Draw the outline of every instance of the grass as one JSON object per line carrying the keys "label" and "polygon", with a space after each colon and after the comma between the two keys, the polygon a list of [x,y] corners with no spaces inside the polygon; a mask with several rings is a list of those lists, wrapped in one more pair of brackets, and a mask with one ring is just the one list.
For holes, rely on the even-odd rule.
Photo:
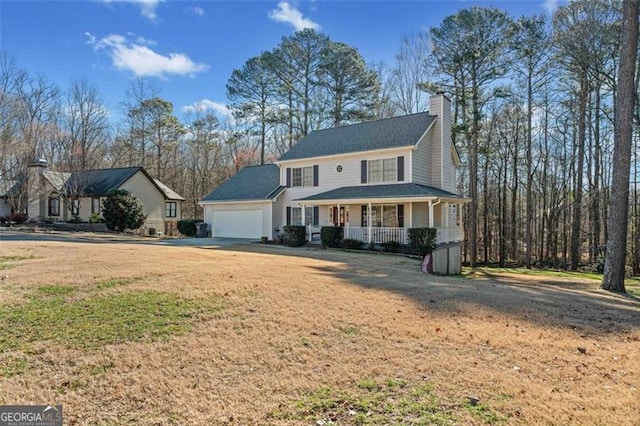
{"label": "grass", "polygon": [[98,283],[94,288],[97,291],[113,288],[119,287],[126,286],[140,279],[138,278],[111,278]]}
{"label": "grass", "polygon": [[92,349],[107,345],[143,340],[155,340],[191,330],[195,322],[222,307],[221,299],[190,300],[170,293],[151,291],[133,291],[120,294],[95,295],[77,300],[70,300],[66,297],[76,292],[73,287],[48,285],[39,287],[26,304],[0,306],[0,352],[8,350],[26,350],[39,343],[51,343],[70,348]]}
{"label": "grass", "polygon": [[23,260],[31,259],[35,257],[31,256],[17,255],[7,255],[5,256],[0,256],[0,270],[8,269],[9,268],[15,265],[13,263]]}
{"label": "grass", "polygon": [[[483,276],[491,277],[501,273],[516,274],[516,275],[536,277],[548,277],[574,279],[586,279],[590,280],[601,281],[604,276],[600,273],[544,269],[510,268],[488,267],[477,267],[473,269],[469,267],[463,267],[462,276],[469,278],[475,278]],[[627,277],[625,280],[625,287],[628,293],[640,298],[640,277]]]}
{"label": "grass", "polygon": [[403,380],[391,379],[379,381],[368,378],[358,381],[351,390],[337,390],[328,386],[323,386],[308,392],[300,399],[290,402],[288,407],[282,407],[271,413],[275,419],[285,420],[306,421],[314,420],[323,424],[345,424],[368,425],[392,424],[431,425],[444,425],[456,423],[457,417],[451,408],[442,406],[434,395],[432,385],[428,383],[420,382],[409,384]]}

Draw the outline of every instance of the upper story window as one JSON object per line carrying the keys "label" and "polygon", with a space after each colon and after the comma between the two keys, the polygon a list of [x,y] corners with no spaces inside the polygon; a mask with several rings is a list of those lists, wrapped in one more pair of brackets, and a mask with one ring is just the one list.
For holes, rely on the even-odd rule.
{"label": "upper story window", "polygon": [[362,179],[361,183],[372,183],[393,182],[404,181],[404,157],[393,157],[389,158],[372,160],[362,160]]}
{"label": "upper story window", "polygon": [[318,165],[313,165],[315,166],[310,166],[294,168],[287,168],[286,172],[287,174],[287,187],[305,187],[318,186]]}
{"label": "upper story window", "polygon": [[177,203],[175,202],[166,202],[165,205],[165,216],[168,217],[173,218],[177,216]]}

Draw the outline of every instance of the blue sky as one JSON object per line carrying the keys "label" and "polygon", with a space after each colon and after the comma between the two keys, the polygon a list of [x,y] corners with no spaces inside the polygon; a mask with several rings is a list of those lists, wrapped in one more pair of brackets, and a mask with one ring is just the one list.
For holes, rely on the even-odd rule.
{"label": "blue sky", "polygon": [[145,77],[159,88],[161,97],[173,102],[176,114],[180,117],[191,108],[211,109],[223,118],[226,103],[225,84],[233,69],[241,67],[246,60],[276,46],[282,37],[305,27],[312,27],[328,35],[332,40],[345,42],[357,48],[368,63],[384,61],[391,64],[403,37],[439,25],[443,18],[461,9],[475,5],[499,7],[515,17],[543,13],[550,15],[562,0],[510,1],[328,1],[221,1],[97,0],[54,1],[0,0],[0,49],[16,59],[18,65],[34,75],[43,75],[63,89],[69,88],[73,80],[84,79],[96,85],[115,123],[120,117],[120,103],[124,100],[127,87],[136,77]]}

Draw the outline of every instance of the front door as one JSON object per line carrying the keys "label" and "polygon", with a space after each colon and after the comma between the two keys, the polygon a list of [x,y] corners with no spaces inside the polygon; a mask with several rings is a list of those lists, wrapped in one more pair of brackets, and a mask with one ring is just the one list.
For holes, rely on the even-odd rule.
{"label": "front door", "polygon": [[338,210],[338,206],[331,207],[332,218],[332,222],[334,226],[339,226],[343,227],[349,223],[349,207],[341,206]]}

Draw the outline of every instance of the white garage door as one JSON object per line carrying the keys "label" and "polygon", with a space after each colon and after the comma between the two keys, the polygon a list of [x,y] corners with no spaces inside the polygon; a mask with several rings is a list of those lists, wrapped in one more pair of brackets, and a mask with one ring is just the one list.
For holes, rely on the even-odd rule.
{"label": "white garage door", "polygon": [[235,210],[231,211],[215,211],[213,219],[213,237],[219,237],[242,238],[259,238],[264,235],[262,227],[262,210]]}

